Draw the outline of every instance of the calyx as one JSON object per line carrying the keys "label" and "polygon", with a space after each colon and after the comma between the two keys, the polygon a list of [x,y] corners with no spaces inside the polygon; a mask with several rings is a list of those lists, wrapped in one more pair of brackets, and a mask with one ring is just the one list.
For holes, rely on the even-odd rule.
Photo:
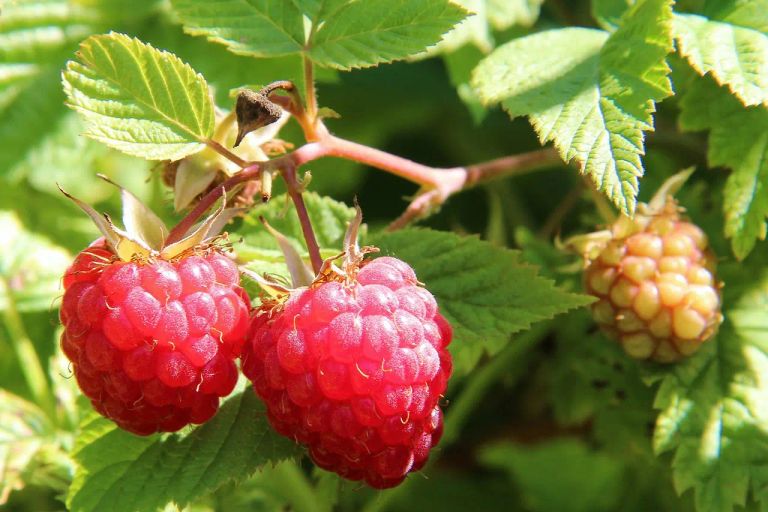
{"label": "calyx", "polygon": [[238,213],[238,209],[226,209],[224,200],[217,210],[185,234],[184,238],[174,243],[166,244],[169,232],[163,221],[132,193],[103,175],[98,176],[119,189],[121,193],[123,210],[122,214],[123,228],[118,228],[113,222],[109,215],[97,212],[94,208],[71,195],[59,187],[62,193],[70,199],[89,216],[102,234],[108,246],[121,261],[149,261],[155,259],[173,260],[188,251],[199,246],[212,243],[229,220]]}
{"label": "calyx", "polygon": [[339,281],[349,284],[353,282],[366,254],[378,252],[378,248],[371,246],[360,247],[358,241],[362,223],[362,212],[359,205],[355,204],[356,212],[354,218],[350,221],[345,234],[343,243],[344,251],[324,260],[320,271],[316,274],[290,241],[278,231],[268,224],[264,217],[260,219],[267,230],[274,237],[282,252],[291,277],[291,285],[287,286],[270,276],[264,276],[243,268],[243,273],[255,280],[268,296],[275,299],[285,296],[295,289],[314,286],[330,281]]}

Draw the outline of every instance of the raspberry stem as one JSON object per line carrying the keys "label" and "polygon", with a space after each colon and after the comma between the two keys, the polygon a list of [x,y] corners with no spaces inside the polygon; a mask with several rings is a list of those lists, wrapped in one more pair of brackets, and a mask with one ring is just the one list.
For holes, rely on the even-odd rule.
{"label": "raspberry stem", "polygon": [[[550,148],[500,158],[464,167],[436,168],[427,166],[402,157],[331,135],[320,120],[312,120],[311,114],[301,111],[292,112],[301,115],[299,121],[309,142],[290,153],[266,162],[245,162],[211,139],[205,143],[244,169],[204,196],[195,207],[170,233],[166,245],[178,241],[221,196],[223,191],[230,191],[239,184],[260,178],[262,171],[279,170],[285,179],[291,197],[296,207],[314,269],[318,271],[322,262],[317,244],[296,178],[297,169],[307,163],[326,156],[334,156],[358,162],[386,171],[422,186],[422,191],[416,195],[403,214],[389,226],[390,231],[399,229],[424,216],[447,200],[453,194],[481,183],[502,177],[523,174],[560,162],[557,152]],[[285,108],[289,102],[280,102]],[[308,86],[308,94],[313,87]]]}
{"label": "raspberry stem", "polygon": [[241,183],[258,178],[262,166],[255,164],[245,168],[206,194],[198,203],[170,232],[166,240],[166,246],[181,240],[188,231],[219,198],[225,193]]}
{"label": "raspberry stem", "polygon": [[287,186],[288,192],[294,204],[298,216],[309,254],[313,270],[316,275],[320,272],[323,262],[321,255],[320,250],[303,198],[297,179],[295,165],[283,171],[283,176]]}

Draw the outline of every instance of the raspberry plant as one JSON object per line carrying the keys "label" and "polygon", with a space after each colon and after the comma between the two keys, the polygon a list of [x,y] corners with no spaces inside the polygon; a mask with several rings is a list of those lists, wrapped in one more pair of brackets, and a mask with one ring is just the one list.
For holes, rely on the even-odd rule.
{"label": "raspberry plant", "polygon": [[0,508],[11,510],[299,510],[517,509],[534,511],[665,510],[721,511],[766,508],[768,276],[765,265],[768,98],[767,0],[169,0],[0,0],[0,386]]}

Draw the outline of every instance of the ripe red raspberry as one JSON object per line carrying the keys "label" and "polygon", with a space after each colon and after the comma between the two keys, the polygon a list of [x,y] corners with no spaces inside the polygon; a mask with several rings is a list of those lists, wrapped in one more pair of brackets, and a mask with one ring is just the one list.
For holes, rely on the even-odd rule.
{"label": "ripe red raspberry", "polygon": [[180,256],[172,261],[156,259],[144,263],[120,261],[103,241],[99,241],[79,254],[63,278],[65,290],[60,316],[65,328],[61,338],[63,351],[72,363],[77,382],[96,410],[125,429],[139,435],[147,435],[160,431],[173,432],[190,423],[204,423],[216,413],[220,398],[231,392],[238,378],[234,359],[239,355],[248,327],[249,299],[239,285],[239,271],[232,261],[211,247],[197,255]]}
{"label": "ripe red raspberry", "polygon": [[627,354],[635,358],[665,363],[673,362],[690,355],[699,349],[703,343],[712,337],[721,321],[719,291],[714,275],[715,259],[708,247],[707,237],[700,228],[680,218],[677,205],[673,200],[669,200],[660,211],[648,215],[638,214],[634,219],[622,218],[612,226],[612,238],[596,257],[589,263],[585,273],[585,284],[589,293],[600,299],[591,306],[596,323],[612,337],[618,339]]}
{"label": "ripe red raspberry", "polygon": [[442,433],[442,414],[438,403],[452,370],[451,357],[446,348],[452,337],[451,327],[440,314],[434,297],[419,284],[411,267],[397,258],[383,257],[364,263],[356,276],[346,279],[329,278],[292,292],[284,303],[264,303],[253,318],[251,333],[243,351],[243,373],[254,382],[255,391],[266,403],[269,421],[278,432],[308,446],[311,457],[317,465],[352,480],[364,480],[374,488],[392,487],[403,481],[406,475],[423,467],[433,446],[437,444]]}

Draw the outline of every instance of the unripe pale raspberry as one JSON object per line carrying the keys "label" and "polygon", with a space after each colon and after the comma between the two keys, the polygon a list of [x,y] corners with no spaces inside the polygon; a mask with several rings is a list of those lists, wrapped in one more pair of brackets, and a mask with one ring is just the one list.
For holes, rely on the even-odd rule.
{"label": "unripe pale raspberry", "polygon": [[332,277],[293,291],[285,302],[264,304],[254,315],[249,340],[243,349],[243,371],[266,404],[269,421],[278,432],[307,446],[311,457],[317,465],[352,480],[363,480],[376,489],[398,485],[409,472],[418,470],[426,463],[430,449],[438,442],[442,433],[442,414],[438,404],[452,370],[451,357],[446,348],[452,337],[451,327],[439,313],[434,297],[419,284],[411,267],[396,258],[382,257],[363,264],[356,276],[350,279]]}
{"label": "unripe pale raspberry", "polygon": [[61,340],[63,351],[72,363],[77,382],[96,410],[128,431],[145,436],[158,431],[173,432],[191,423],[204,423],[216,413],[220,398],[231,393],[237,379],[237,369],[234,361],[239,355],[248,327],[249,299],[239,285],[239,272],[234,262],[212,248],[170,261],[157,259],[143,263],[119,261],[103,242],[99,241],[79,254],[63,278],[65,291],[60,315],[64,328]]}
{"label": "unripe pale raspberry", "polygon": [[585,274],[585,286],[588,292],[600,299],[592,305],[593,317],[604,331],[620,342],[626,353],[635,358],[665,363],[677,361],[694,353],[715,333],[721,321],[719,287],[714,275],[715,259],[708,247],[707,237],[700,228],[680,218],[676,203],[670,199],[659,213],[636,215],[635,219],[621,218],[612,228],[612,238],[588,264]]}

